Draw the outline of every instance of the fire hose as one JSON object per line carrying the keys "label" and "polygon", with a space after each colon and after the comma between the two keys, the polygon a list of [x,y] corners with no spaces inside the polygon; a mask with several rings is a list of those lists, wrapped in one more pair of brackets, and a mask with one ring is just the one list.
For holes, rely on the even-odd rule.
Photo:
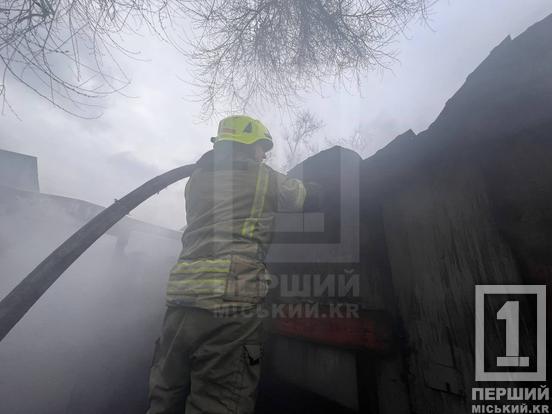
{"label": "fire hose", "polygon": [[174,183],[190,176],[197,164],[191,164],[176,168],[152,179],[115,202],[97,215],[78,230],[55,250],[21,281],[0,303],[0,342],[5,337],[27,312],[62,274],[79,257],[101,236],[115,224],[144,201]]}

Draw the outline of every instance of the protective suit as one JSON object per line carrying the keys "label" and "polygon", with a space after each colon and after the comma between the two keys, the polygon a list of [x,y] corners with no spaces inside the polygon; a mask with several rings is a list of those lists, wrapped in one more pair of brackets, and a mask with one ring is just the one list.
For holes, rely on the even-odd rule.
{"label": "protective suit", "polygon": [[161,337],[157,344],[150,379],[150,407],[147,414],[172,413],[251,413],[254,409],[257,384],[259,379],[263,337],[262,320],[253,310],[262,303],[267,293],[269,280],[263,261],[271,240],[275,212],[296,212],[302,210],[307,193],[301,180],[289,178],[244,155],[219,154],[216,149],[203,157],[185,187],[187,224],[182,239],[183,247],[178,261],[171,270],[167,290],[167,308]]}

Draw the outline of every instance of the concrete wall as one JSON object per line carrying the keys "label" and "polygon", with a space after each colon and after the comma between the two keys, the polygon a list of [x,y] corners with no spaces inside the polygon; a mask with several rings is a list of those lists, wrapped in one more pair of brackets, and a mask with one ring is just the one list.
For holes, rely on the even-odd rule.
{"label": "concrete wall", "polygon": [[0,185],[31,191],[39,192],[37,161],[36,157],[26,155],[4,150],[0,150]]}

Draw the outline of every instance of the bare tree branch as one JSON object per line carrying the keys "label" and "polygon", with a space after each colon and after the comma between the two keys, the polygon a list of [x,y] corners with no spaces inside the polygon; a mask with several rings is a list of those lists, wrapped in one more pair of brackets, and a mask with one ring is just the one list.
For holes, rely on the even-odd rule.
{"label": "bare tree branch", "polygon": [[[121,91],[131,81],[117,61],[119,55],[134,56],[123,47],[123,37],[144,25],[152,28],[159,13],[174,13],[169,9],[159,12],[164,1],[126,0],[12,0],[3,4],[0,10],[0,68],[2,75],[0,94],[5,103],[8,83],[12,80],[20,82],[58,107],[77,116],[94,117],[98,115],[102,98],[112,93]],[[97,108],[90,116],[88,108]]]}
{"label": "bare tree branch", "polygon": [[292,124],[292,129],[283,133],[284,151],[284,159],[283,170],[289,170],[303,159],[318,152],[318,145],[315,139],[317,133],[325,124],[309,111],[301,111],[296,116]]}
{"label": "bare tree branch", "polygon": [[[72,113],[73,102],[81,107],[94,106],[102,97],[122,89],[131,81],[117,61],[121,56],[135,57],[135,53],[122,47],[125,36],[147,30],[172,44],[179,51],[189,57],[194,71],[192,84],[200,89],[198,96],[208,117],[221,105],[230,111],[243,110],[250,104],[271,104],[286,105],[294,100],[299,92],[311,90],[327,80],[343,82],[352,80],[359,84],[361,75],[366,71],[385,66],[393,55],[390,46],[397,34],[401,33],[412,19],[426,16],[427,8],[436,0],[5,0],[0,7],[0,69],[2,73],[0,96],[6,98],[7,84],[12,80],[20,82],[58,106]],[[186,36],[186,28],[191,28],[190,36]]]}
{"label": "bare tree branch", "polygon": [[434,2],[429,0],[209,0],[194,0],[188,6],[195,29],[201,32],[189,55],[196,65],[196,76],[205,110],[210,114],[221,101],[230,109],[243,111],[253,100],[255,104],[266,103],[282,105],[289,99],[293,100],[299,92],[313,89],[321,82],[328,80],[343,82],[353,80],[358,85],[364,72],[387,65],[393,54],[390,49],[393,40],[413,18],[426,16],[427,7]]}
{"label": "bare tree branch", "polygon": [[333,146],[338,145],[356,151],[361,157],[366,157],[371,145],[373,142],[373,137],[366,133],[360,125],[358,125],[349,136],[335,139],[331,139],[325,138],[325,144],[328,146]]}

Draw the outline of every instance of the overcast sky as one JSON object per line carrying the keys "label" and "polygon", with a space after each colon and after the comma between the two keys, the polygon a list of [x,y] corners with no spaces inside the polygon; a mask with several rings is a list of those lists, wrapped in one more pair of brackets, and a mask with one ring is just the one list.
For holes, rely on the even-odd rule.
{"label": "overcast sky", "polygon": [[[186,63],[183,57],[154,38],[131,39],[140,46],[145,61],[123,62],[132,78],[132,85],[125,91],[135,99],[113,94],[105,103],[104,116],[95,120],[84,120],[67,115],[19,85],[9,83],[9,98],[20,119],[8,113],[0,117],[0,148],[38,156],[41,191],[82,199],[106,206],[146,180],[173,167],[192,162],[210,148],[209,138],[216,132],[216,120],[200,122],[200,104],[189,98],[190,92],[188,85],[178,79],[186,76]],[[432,10],[429,26],[414,23],[395,46],[399,58],[388,71],[366,74],[362,87],[362,96],[327,87],[320,96],[312,94],[304,97],[304,106],[324,121],[325,126],[319,135],[322,149],[326,138],[331,140],[349,135],[358,127],[370,142],[365,156],[371,155],[399,134],[410,128],[417,132],[423,131],[436,118],[446,102],[490,51],[508,35],[515,37],[531,25],[552,13],[552,2],[548,0],[443,0]],[[185,222],[183,198],[183,182],[166,190],[133,212],[134,217],[172,228],[180,228]],[[272,132],[277,144],[288,119],[275,110],[260,112],[252,110],[251,114],[263,120]]]}

